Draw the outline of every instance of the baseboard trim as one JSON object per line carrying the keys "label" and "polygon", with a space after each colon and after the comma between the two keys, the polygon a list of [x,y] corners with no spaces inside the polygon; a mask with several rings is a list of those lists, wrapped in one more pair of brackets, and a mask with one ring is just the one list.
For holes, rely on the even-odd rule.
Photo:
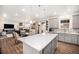
{"label": "baseboard trim", "polygon": [[79,46],[78,44],[71,43],[62,41],[57,40],[59,41],[57,42],[60,42],[73,45],[78,46]]}

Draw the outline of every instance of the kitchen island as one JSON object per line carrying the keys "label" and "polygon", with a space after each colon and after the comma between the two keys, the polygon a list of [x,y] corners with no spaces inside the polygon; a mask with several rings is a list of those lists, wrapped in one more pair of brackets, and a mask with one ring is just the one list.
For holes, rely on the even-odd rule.
{"label": "kitchen island", "polygon": [[54,34],[44,33],[42,34],[38,34],[26,37],[20,38],[20,39],[23,43],[23,53],[26,54],[49,54],[54,53],[57,46],[58,34]]}

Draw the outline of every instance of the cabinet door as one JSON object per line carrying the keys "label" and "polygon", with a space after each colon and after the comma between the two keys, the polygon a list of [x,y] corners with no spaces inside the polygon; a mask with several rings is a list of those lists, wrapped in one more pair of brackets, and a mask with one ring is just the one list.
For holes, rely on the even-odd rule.
{"label": "cabinet door", "polygon": [[77,43],[79,46],[79,34],[77,37]]}
{"label": "cabinet door", "polygon": [[79,28],[79,15],[74,15],[71,17],[73,17],[72,21],[73,19],[73,28]]}
{"label": "cabinet door", "polygon": [[71,43],[76,44],[77,44],[77,36],[72,34],[70,38],[71,38]]}
{"label": "cabinet door", "polygon": [[58,18],[52,18],[54,19],[49,19],[49,28],[52,28],[50,27],[54,28],[58,28],[59,26],[58,22]]}
{"label": "cabinet door", "polygon": [[71,41],[71,39],[70,34],[66,34],[65,32],[64,37],[64,42],[66,42],[70,43]]}
{"label": "cabinet door", "polygon": [[55,50],[57,46],[58,38],[57,36],[52,42],[52,53],[55,53]]}
{"label": "cabinet door", "polygon": [[59,33],[59,41],[64,41],[64,33]]}
{"label": "cabinet door", "polygon": [[76,44],[77,44],[77,36],[72,34],[65,34],[65,42]]}
{"label": "cabinet door", "polygon": [[70,43],[77,44],[77,36],[73,34],[68,34],[66,33],[62,34],[63,33],[59,34],[59,40],[62,41]]}
{"label": "cabinet door", "polygon": [[50,54],[52,50],[52,42],[50,43],[44,48],[43,53],[44,54]]}
{"label": "cabinet door", "polygon": [[49,54],[54,53],[57,46],[58,36],[52,40],[43,50],[42,53],[47,54]]}

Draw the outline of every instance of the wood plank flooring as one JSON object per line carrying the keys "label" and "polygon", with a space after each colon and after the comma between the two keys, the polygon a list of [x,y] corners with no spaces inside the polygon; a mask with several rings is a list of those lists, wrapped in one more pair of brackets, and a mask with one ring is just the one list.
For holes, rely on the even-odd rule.
{"label": "wood plank flooring", "polygon": [[[23,43],[15,44],[15,42],[14,38],[6,38],[4,39],[0,39],[1,45],[1,49],[3,54],[22,54],[23,52]],[[55,54],[78,54],[79,52],[79,46],[74,45],[62,42],[58,42],[57,44],[57,48]]]}
{"label": "wood plank flooring", "polygon": [[6,38],[4,39],[0,39],[1,43],[1,50],[3,54],[22,54],[23,52],[23,44],[22,43],[16,44],[15,45],[15,41],[14,38]]}
{"label": "wood plank flooring", "polygon": [[63,42],[59,42],[58,41],[57,46],[58,44],[56,52],[54,53],[59,54],[79,54],[79,46],[77,45],[70,44]]}

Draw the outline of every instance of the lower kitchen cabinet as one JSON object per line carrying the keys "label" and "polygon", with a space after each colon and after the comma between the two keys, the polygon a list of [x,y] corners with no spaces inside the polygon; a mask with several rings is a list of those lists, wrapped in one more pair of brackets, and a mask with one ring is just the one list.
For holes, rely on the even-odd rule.
{"label": "lower kitchen cabinet", "polygon": [[65,34],[65,42],[76,44],[77,44],[77,36],[73,34]]}
{"label": "lower kitchen cabinet", "polygon": [[70,33],[71,42],[69,43],[77,44],[77,35],[72,34],[72,36]]}
{"label": "lower kitchen cabinet", "polygon": [[52,42],[52,53],[55,53],[55,48],[56,50],[58,39],[58,35]]}
{"label": "lower kitchen cabinet", "polygon": [[45,54],[50,54],[55,53],[55,50],[57,46],[58,37],[57,37],[52,41],[43,49],[42,53]]}
{"label": "lower kitchen cabinet", "polygon": [[59,33],[59,41],[61,41],[69,43],[78,44],[79,46],[79,35],[73,34],[63,33]]}
{"label": "lower kitchen cabinet", "polygon": [[77,35],[77,43],[79,46],[79,35]]}
{"label": "lower kitchen cabinet", "polygon": [[67,43],[71,42],[71,40],[70,35],[65,33],[64,36],[64,42],[69,42]]}
{"label": "lower kitchen cabinet", "polygon": [[65,41],[64,38],[64,33],[59,33],[59,39],[57,40],[61,41]]}
{"label": "lower kitchen cabinet", "polygon": [[53,52],[51,52],[52,50],[52,42],[46,46],[42,53],[45,54],[49,54]]}

